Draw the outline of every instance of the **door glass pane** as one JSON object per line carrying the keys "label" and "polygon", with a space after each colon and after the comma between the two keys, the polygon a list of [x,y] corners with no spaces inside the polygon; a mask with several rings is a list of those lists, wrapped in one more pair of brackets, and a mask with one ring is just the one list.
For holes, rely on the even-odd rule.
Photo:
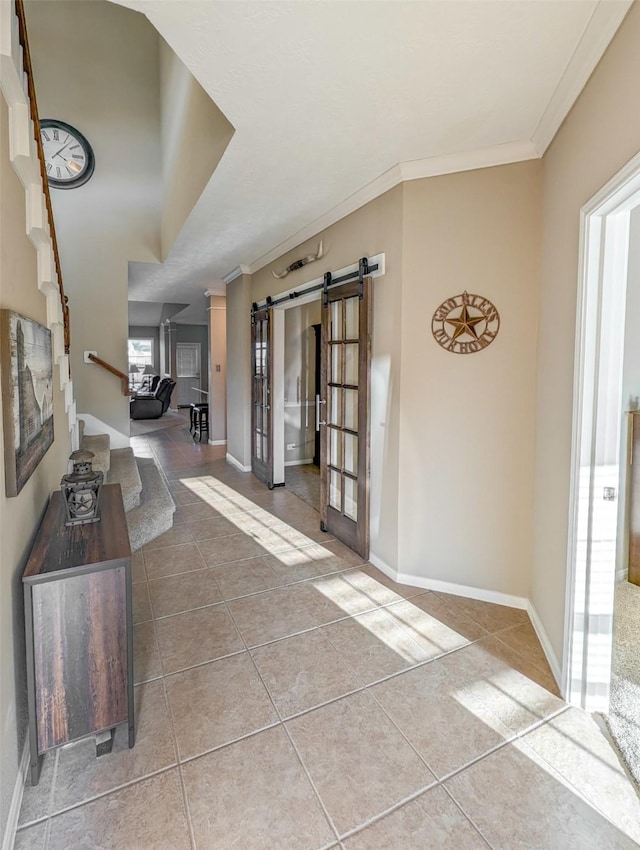
{"label": "door glass pane", "polygon": [[342,392],[343,392],[340,388],[332,387],[330,393],[330,404],[329,423],[336,425],[341,426],[341,408],[340,404]]}
{"label": "door glass pane", "polygon": [[345,485],[344,515],[357,522],[357,481],[345,477],[344,481]]}
{"label": "door glass pane", "polygon": [[348,429],[356,431],[358,428],[358,391],[347,389],[342,391],[344,394],[344,427]]}
{"label": "door glass pane", "polygon": [[335,340],[342,339],[342,324],[341,320],[342,314],[342,305],[341,301],[335,301],[330,304],[331,316],[331,330],[330,339]]}
{"label": "door glass pane", "polygon": [[345,299],[345,339],[357,339],[359,334],[359,298],[355,297],[353,298]]}
{"label": "door glass pane", "polygon": [[264,379],[261,384],[261,403],[265,408],[268,404],[268,382]]}
{"label": "door glass pane", "polygon": [[331,465],[341,469],[342,467],[342,432],[332,428],[330,432],[329,463]]}
{"label": "door glass pane", "polygon": [[358,438],[355,436],[350,434],[344,433],[344,470],[357,475],[358,457]]}
{"label": "door glass pane", "polygon": [[345,350],[345,367],[344,384],[358,385],[358,362],[359,344],[348,344],[344,346]]}
{"label": "door glass pane", "polygon": [[255,455],[257,460],[262,460],[262,455],[261,451],[262,439],[259,433],[257,431],[254,436],[255,444]]}
{"label": "door glass pane", "polygon": [[341,474],[334,471],[330,471],[329,486],[329,505],[339,511],[341,511]]}
{"label": "door glass pane", "polygon": [[268,458],[268,439],[266,436],[262,436],[262,460],[266,462]]}
{"label": "door glass pane", "polygon": [[331,377],[330,379],[332,383],[342,383],[342,365],[341,361],[342,347],[341,345],[333,345],[331,348]]}

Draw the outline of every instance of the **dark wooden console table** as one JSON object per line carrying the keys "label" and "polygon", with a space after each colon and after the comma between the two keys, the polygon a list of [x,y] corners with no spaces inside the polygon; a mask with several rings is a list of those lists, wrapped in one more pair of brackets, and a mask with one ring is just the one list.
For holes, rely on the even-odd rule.
{"label": "dark wooden console table", "polygon": [[116,725],[128,723],[129,747],[134,747],[133,637],[131,583],[131,552],[120,484],[103,485],[100,498],[101,521],[90,524],[65,527],[65,511],[61,491],[53,492],[23,575],[24,590],[31,782],[38,784],[43,755],[46,751],[89,735],[108,733],[102,751],[109,751]]}

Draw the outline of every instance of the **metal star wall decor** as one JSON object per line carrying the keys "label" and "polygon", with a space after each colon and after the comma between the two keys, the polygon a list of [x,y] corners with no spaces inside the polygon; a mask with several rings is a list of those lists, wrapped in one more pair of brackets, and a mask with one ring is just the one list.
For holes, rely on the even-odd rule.
{"label": "metal star wall decor", "polygon": [[485,348],[496,338],[500,325],[500,317],[494,305],[487,298],[466,292],[448,299],[437,308],[432,319],[432,332],[435,339],[445,350],[458,354],[466,354],[475,353]]}

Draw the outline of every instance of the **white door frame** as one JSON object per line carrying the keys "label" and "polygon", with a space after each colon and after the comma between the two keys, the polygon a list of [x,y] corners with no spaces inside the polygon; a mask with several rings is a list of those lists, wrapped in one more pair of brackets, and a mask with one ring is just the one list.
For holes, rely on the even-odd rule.
{"label": "white door frame", "polygon": [[321,290],[288,301],[272,309],[273,321],[272,329],[273,333],[272,407],[273,411],[272,425],[273,447],[274,484],[284,484],[285,478],[285,311],[294,308],[320,300]]}
{"label": "white door frame", "polygon": [[[640,157],[639,153],[581,209],[579,263],[574,381],[570,505],[562,692],[567,700],[590,711],[608,711],[610,687],[618,514],[622,502],[603,502],[603,485],[618,487],[619,477],[625,318],[630,213],[640,202]],[[602,459],[607,449],[609,453],[606,465]]]}

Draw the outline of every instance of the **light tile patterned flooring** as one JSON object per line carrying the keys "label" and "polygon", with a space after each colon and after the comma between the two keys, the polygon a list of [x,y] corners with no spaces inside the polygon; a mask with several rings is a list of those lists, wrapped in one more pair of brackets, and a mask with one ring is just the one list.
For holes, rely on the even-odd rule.
{"label": "light tile patterned flooring", "polygon": [[346,850],[480,849],[625,850],[640,842],[640,803],[594,718],[562,703],[528,618],[522,611],[396,585],[339,543],[318,531],[318,513],[285,490],[268,491],[250,475],[237,472],[225,462],[223,449],[193,444],[185,429],[173,429],[133,440],[138,454],[154,454],[167,473],[177,506],[174,528],[133,556],[136,674],[137,745],[129,751],[120,727],[113,753],[97,760],[91,739],[67,746],[46,757],[40,785],[26,788],[15,849],[212,850],[317,850],[334,847]]}

